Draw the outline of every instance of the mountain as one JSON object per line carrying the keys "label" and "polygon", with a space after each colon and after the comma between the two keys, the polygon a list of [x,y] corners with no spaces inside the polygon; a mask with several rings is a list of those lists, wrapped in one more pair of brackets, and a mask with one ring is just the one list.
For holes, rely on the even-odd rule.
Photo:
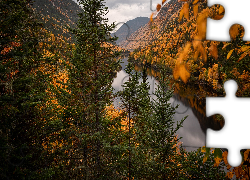
{"label": "mountain", "polygon": [[141,47],[143,47],[149,44],[156,39],[161,36],[161,35],[164,31],[168,25],[168,22],[175,20],[176,17],[178,17],[178,13],[180,10],[182,6],[182,2],[181,2],[177,0],[171,0],[171,1],[165,4],[158,13],[154,19],[153,22],[150,21],[140,28],[139,28],[128,37],[128,40],[124,40],[118,44],[123,48],[132,50]]}
{"label": "mountain", "polygon": [[76,23],[78,19],[78,15],[77,15],[81,10],[80,6],[78,4],[71,0],[35,0],[32,4],[33,9],[39,14],[39,20],[43,22],[46,28],[50,30],[53,34],[58,35],[58,34],[62,35],[67,38],[71,37],[70,33],[66,27],[67,26],[72,28],[76,26]]}
{"label": "mountain", "polygon": [[116,42],[117,45],[120,45],[121,42],[125,41],[127,37],[128,37],[137,30],[149,22],[149,18],[147,17],[138,17],[132,20],[130,20],[123,24],[116,32],[111,34],[113,37],[114,35],[117,36],[119,38]]}

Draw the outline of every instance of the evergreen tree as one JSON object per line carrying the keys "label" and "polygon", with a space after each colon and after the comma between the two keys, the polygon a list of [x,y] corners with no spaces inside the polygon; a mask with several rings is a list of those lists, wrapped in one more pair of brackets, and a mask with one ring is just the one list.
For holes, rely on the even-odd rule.
{"label": "evergreen tree", "polygon": [[110,136],[109,132],[110,123],[115,123],[108,120],[105,116],[105,107],[111,104],[112,92],[112,83],[114,76],[120,65],[117,57],[120,53],[115,50],[112,44],[116,39],[110,36],[111,32],[115,27],[114,23],[110,25],[107,24],[108,20],[103,16],[108,13],[108,9],[104,4],[104,0],[79,0],[78,2],[83,9],[83,11],[79,13],[79,20],[77,24],[77,28],[72,30],[76,40],[76,44],[72,61],[72,67],[70,70],[70,87],[74,101],[74,106],[72,106],[72,115],[78,130],[77,136],[79,140],[78,147],[82,149],[78,154],[83,158],[83,162],[81,166],[81,170],[82,174],[85,179],[104,179],[112,177],[112,173],[115,177],[116,171],[109,167],[111,164],[112,159],[109,159],[110,151]]}
{"label": "evergreen tree", "polygon": [[[127,153],[128,169],[128,179],[168,179],[172,177],[177,177],[181,167],[179,169],[177,165],[181,163],[181,155],[177,144],[179,139],[176,136],[176,132],[182,125],[184,119],[177,123],[176,127],[174,127],[174,116],[176,107],[172,107],[169,101],[172,96],[173,92],[172,90],[168,90],[168,86],[167,77],[164,70],[161,73],[161,78],[155,94],[156,98],[151,100],[149,93],[149,86],[146,78],[145,73],[139,73],[135,71],[131,63],[129,63],[125,71],[129,74],[129,80],[123,84],[124,90],[119,93],[123,103],[123,107],[128,110],[128,114],[130,123],[130,129],[128,143],[129,148]],[[140,78],[144,78],[142,82],[139,81]]]}
{"label": "evergreen tree", "polygon": [[50,81],[49,74],[44,73],[44,69],[50,63],[50,59],[43,56],[40,50],[39,43],[43,41],[46,37],[42,29],[42,25],[35,20],[35,15],[30,6],[31,0],[7,0],[5,1],[0,1],[0,35],[1,39],[0,44],[0,130],[0,155],[1,159],[0,166],[0,176],[8,179],[37,179],[45,176],[45,174],[50,175],[48,168],[53,160],[44,150],[43,143],[45,138],[49,132],[46,128],[46,120],[52,117],[49,108],[46,108],[46,102],[50,99],[46,92]]}

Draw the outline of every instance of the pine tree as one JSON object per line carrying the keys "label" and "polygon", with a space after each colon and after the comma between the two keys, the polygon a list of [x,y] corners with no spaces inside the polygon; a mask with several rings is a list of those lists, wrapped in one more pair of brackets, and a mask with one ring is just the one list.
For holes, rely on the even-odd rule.
{"label": "pine tree", "polygon": [[42,25],[35,20],[35,15],[30,6],[31,0],[7,0],[0,2],[0,35],[1,39],[0,44],[0,115],[0,154],[1,158],[0,167],[0,176],[5,178],[14,179],[18,179],[37,178],[43,176],[43,172],[49,173],[47,170],[53,160],[49,157],[45,158],[48,154],[44,151],[43,142],[49,130],[45,128],[47,119],[51,117],[49,109],[45,107],[49,98],[46,93],[47,88],[50,81],[49,74],[44,73],[44,69],[46,65],[50,64],[50,59],[43,57],[39,47],[39,43],[45,40],[45,35],[42,29]]}
{"label": "pine tree", "polygon": [[79,20],[77,24],[77,28],[72,30],[73,33],[76,39],[76,44],[72,61],[72,67],[70,70],[70,78],[72,95],[74,100],[73,117],[79,131],[77,134],[79,140],[78,147],[82,149],[79,155],[84,158],[81,167],[82,176],[86,179],[104,179],[108,177],[111,178],[115,171],[110,168],[109,167],[111,159],[108,158],[111,151],[107,150],[110,143],[110,135],[108,130],[111,122],[105,118],[105,107],[111,104],[112,92],[112,82],[115,74],[119,67],[118,53],[111,44],[117,39],[110,36],[110,33],[115,27],[114,23],[110,25],[107,24],[108,20],[103,16],[108,12],[108,8],[104,4],[104,0],[98,0],[94,1],[90,0],[79,0],[78,2],[83,9],[83,11],[79,13]]}
{"label": "pine tree", "polygon": [[[149,91],[149,86],[146,81],[145,70],[142,74],[135,71],[132,64],[130,62],[125,70],[129,75],[129,80],[123,84],[124,90],[119,92],[122,102],[123,107],[128,110],[128,114],[130,123],[130,130],[127,144],[129,146],[127,154],[128,170],[128,179],[168,179],[172,177],[177,177],[180,170],[184,170],[177,166],[181,163],[183,156],[180,152],[177,144],[179,139],[175,136],[177,131],[182,125],[185,118],[183,119],[174,126],[174,116],[176,107],[173,107],[169,101],[173,94],[173,90],[168,90],[169,86],[168,85],[167,77],[164,70],[161,71],[161,77],[155,93],[156,99],[150,98]],[[140,82],[139,78],[143,78],[143,82]]]}

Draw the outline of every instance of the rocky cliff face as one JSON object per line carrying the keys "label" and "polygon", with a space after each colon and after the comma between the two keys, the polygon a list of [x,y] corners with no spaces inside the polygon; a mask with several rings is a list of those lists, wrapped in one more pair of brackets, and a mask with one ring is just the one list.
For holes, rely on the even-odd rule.
{"label": "rocky cliff face", "polygon": [[153,22],[150,21],[140,28],[134,32],[126,39],[119,43],[119,45],[123,48],[132,50],[141,47],[145,46],[149,44],[156,39],[161,36],[161,35],[164,31],[164,29],[168,27],[170,24],[168,23],[174,20],[178,17],[178,13],[180,10],[182,6],[182,2],[180,2],[177,0],[171,0],[171,1],[165,4],[158,13],[154,19]]}

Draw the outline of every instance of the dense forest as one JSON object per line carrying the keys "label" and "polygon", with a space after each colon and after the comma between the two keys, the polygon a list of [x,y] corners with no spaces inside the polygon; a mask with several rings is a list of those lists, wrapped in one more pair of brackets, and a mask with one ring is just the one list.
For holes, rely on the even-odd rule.
{"label": "dense forest", "polygon": [[[129,62],[125,70],[130,77],[123,85],[123,90],[114,93],[112,86],[113,79],[121,68],[121,60],[127,50],[116,45],[117,37],[113,37],[111,33],[115,28],[115,24],[108,25],[108,19],[103,17],[108,11],[103,0],[77,0],[81,7],[69,0],[47,0],[31,2],[33,0],[1,0],[0,5],[0,156],[0,179],[7,179],[230,179],[234,177],[241,179],[249,179],[249,150],[242,151],[243,161],[239,167],[231,167],[227,161],[227,151],[202,147],[194,151],[187,151],[182,146],[181,139],[176,132],[181,128],[186,118],[181,119],[175,124],[173,117],[177,108],[172,106],[169,101],[179,83],[185,84],[196,83],[202,89],[204,83],[212,89],[213,95],[223,93],[222,84],[228,79],[232,78],[237,80],[239,87],[238,96],[249,96],[249,43],[242,41],[243,28],[237,25],[231,28],[231,42],[205,41],[206,19],[209,15],[218,18],[224,13],[224,9],[218,6],[211,8],[206,7],[206,1],[192,0],[170,1],[168,5],[165,1],[157,5],[157,11],[166,8],[162,13],[173,11],[168,21],[154,19],[152,14],[148,25],[152,31],[150,41],[131,52],[129,58]],[[147,67],[156,68],[158,84],[155,92],[156,100],[149,97],[149,86],[145,72]],[[121,98],[121,108],[114,107],[113,102],[115,98]],[[138,71],[141,67],[142,73]]]}

